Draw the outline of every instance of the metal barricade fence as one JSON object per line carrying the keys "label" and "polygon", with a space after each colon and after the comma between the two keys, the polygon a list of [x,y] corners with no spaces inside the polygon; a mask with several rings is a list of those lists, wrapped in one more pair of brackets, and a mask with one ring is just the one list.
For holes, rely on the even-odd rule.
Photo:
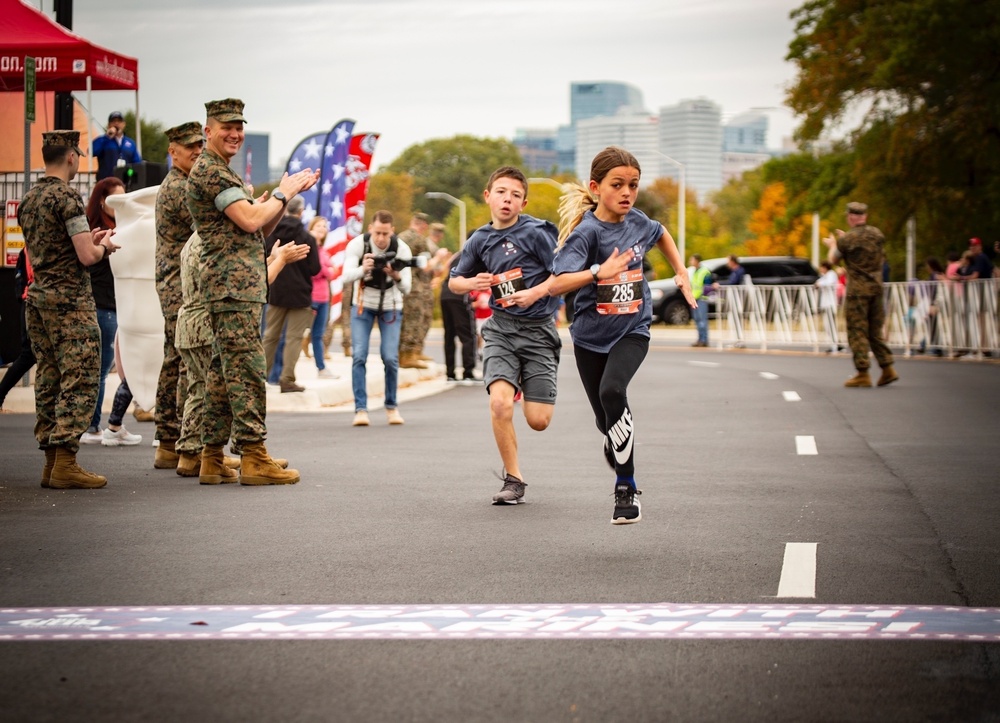
{"label": "metal barricade fence", "polygon": [[[884,338],[894,351],[907,356],[923,352],[949,356],[963,354],[1000,356],[1000,277],[966,282],[946,281],[893,282],[884,285],[885,318]],[[718,292],[712,342],[720,345],[766,349],[770,346],[807,348],[817,352],[846,345],[846,325],[841,301],[835,311],[821,309],[819,289],[813,286],[760,286],[752,285],[720,286]]]}

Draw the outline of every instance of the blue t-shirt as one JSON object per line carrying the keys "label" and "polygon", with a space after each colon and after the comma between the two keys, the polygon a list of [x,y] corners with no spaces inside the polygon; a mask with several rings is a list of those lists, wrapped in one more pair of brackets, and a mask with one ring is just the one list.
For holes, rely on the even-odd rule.
{"label": "blue t-shirt", "polygon": [[460,260],[451,270],[451,277],[469,278],[488,271],[494,276],[490,306],[493,310],[526,318],[541,318],[554,315],[559,306],[559,298],[545,295],[527,308],[505,305],[504,299],[515,291],[534,287],[545,282],[552,273],[558,230],[553,223],[521,214],[515,224],[502,230],[495,230],[490,223],[476,230],[463,247]]}
{"label": "blue t-shirt", "polygon": [[570,331],[574,344],[598,353],[608,353],[619,340],[630,333],[648,337],[652,316],[650,291],[642,273],[642,257],[662,236],[665,230],[659,223],[633,207],[620,223],[609,223],[599,220],[590,209],[556,254],[553,271],[556,275],[587,270],[593,265],[605,262],[617,247],[620,254],[632,248],[634,255],[627,271],[612,279],[586,285],[578,290],[575,297],[574,318]]}

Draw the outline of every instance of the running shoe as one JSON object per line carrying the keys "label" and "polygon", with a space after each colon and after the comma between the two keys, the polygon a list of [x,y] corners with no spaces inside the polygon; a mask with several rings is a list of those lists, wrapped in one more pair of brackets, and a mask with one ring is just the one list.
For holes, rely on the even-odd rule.
{"label": "running shoe", "polygon": [[617,525],[638,523],[641,519],[641,507],[637,497],[642,492],[625,481],[618,481],[615,487],[615,506],[611,523]]}
{"label": "running shoe", "polygon": [[103,432],[99,429],[89,428],[80,438],[80,444],[97,445],[102,444],[103,438]]}
{"label": "running shoe", "polygon": [[524,493],[526,484],[519,479],[509,474],[505,474],[503,478],[503,485],[500,491],[492,497],[493,505],[514,505],[524,502]]}
{"label": "running shoe", "polygon": [[119,446],[131,446],[138,445],[142,440],[142,436],[129,433],[122,425],[116,432],[107,427],[103,432],[101,444],[108,447]]}

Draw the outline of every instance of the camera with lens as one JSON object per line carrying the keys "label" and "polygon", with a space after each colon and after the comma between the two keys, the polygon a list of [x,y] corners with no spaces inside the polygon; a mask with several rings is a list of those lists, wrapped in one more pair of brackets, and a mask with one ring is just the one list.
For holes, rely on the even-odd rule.
{"label": "camera with lens", "polygon": [[427,267],[428,257],[423,254],[410,259],[399,259],[395,251],[389,251],[383,254],[372,257],[374,266],[371,272],[365,277],[364,282],[368,285],[384,289],[393,285],[394,281],[388,275],[388,270],[399,272],[406,268],[415,268],[422,269]]}

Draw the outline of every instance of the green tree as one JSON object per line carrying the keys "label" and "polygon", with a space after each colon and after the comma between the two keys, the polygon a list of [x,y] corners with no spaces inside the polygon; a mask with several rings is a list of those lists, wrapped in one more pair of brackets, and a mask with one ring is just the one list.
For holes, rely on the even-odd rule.
{"label": "green tree", "polygon": [[453,207],[447,201],[426,199],[422,195],[428,191],[444,192],[461,199],[473,198],[481,199],[483,190],[490,175],[497,168],[504,165],[521,166],[521,156],[510,140],[479,138],[468,135],[459,135],[451,138],[432,140],[411,146],[386,167],[385,171],[410,175],[413,180],[413,206],[437,218],[446,218]]}
{"label": "green tree", "polygon": [[365,213],[364,226],[366,230],[372,219],[373,214],[379,210],[388,210],[393,214],[394,226],[398,232],[408,227],[413,207],[413,178],[406,174],[392,172],[385,170],[381,170],[371,176],[365,204]]}
{"label": "green tree", "polygon": [[787,58],[798,66],[798,76],[788,92],[788,103],[803,119],[797,134],[803,142],[818,139],[827,131],[853,123],[849,145],[839,151],[850,160],[850,180],[842,189],[871,206],[870,218],[885,232],[890,244],[899,239],[907,217],[916,216],[921,253],[940,253],[958,239],[987,234],[1000,224],[1000,58],[1000,3],[970,0],[810,0],[791,14],[797,25]]}
{"label": "green tree", "polygon": [[[169,144],[164,132],[166,130],[161,122],[141,119],[141,154],[144,161],[159,163],[167,163],[167,149]],[[126,127],[126,136],[135,137],[135,115],[133,111],[127,111],[123,114]]]}

